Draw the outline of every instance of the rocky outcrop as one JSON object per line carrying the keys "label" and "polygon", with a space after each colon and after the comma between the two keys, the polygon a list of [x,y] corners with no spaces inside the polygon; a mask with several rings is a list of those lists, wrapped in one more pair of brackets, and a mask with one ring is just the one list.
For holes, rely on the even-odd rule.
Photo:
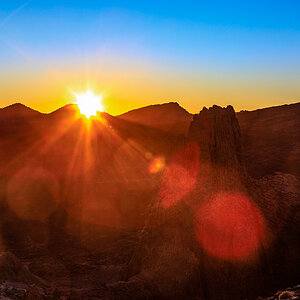
{"label": "rocky outcrop", "polygon": [[140,277],[149,282],[156,294],[169,298],[201,296],[206,299],[204,284],[206,276],[202,274],[204,268],[203,261],[205,255],[196,237],[197,215],[198,207],[206,202],[218,192],[225,190],[242,191],[242,158],[240,146],[240,135],[239,126],[232,107],[223,108],[216,106],[209,109],[204,108],[199,114],[194,116],[190,126],[187,146],[174,155],[160,178],[160,194],[153,202],[146,225],[141,234],[140,244],[129,266],[129,276],[138,273]]}
{"label": "rocky outcrop", "polygon": [[45,290],[47,287],[45,283],[41,279],[34,275],[28,270],[27,266],[22,263],[13,253],[6,251],[8,252],[0,252],[0,299],[45,299]]}
{"label": "rocky outcrop", "polygon": [[240,129],[233,106],[228,106],[223,108],[215,105],[208,109],[204,107],[199,114],[194,115],[193,120],[190,125],[188,139],[187,149],[192,148],[198,155],[194,163],[198,163],[197,179],[190,198],[190,202],[197,206],[205,198],[209,198],[218,191],[245,192],[245,188],[247,175],[244,167],[243,156],[241,146],[241,138]]}
{"label": "rocky outcrop", "polygon": [[32,283],[36,283],[38,280],[35,276],[30,273],[27,267],[22,264],[22,263],[13,253],[9,252],[1,252],[0,255],[0,281],[2,282],[6,280],[15,282]]}
{"label": "rocky outcrop", "polygon": [[239,125],[235,115],[235,112],[232,106],[228,106],[224,108],[215,105],[208,109],[205,107],[201,110],[199,114],[194,115],[193,121],[191,123],[189,131],[189,140],[195,142],[199,145],[200,153],[199,157],[201,161],[208,161],[213,164],[220,165],[231,168],[240,168],[242,160],[241,149],[241,137]]}
{"label": "rocky outcrop", "polygon": [[[285,228],[289,222],[294,224],[297,217],[291,210],[292,207],[299,209],[297,202],[299,197],[297,180],[288,175],[282,174],[257,181],[250,178],[244,169],[239,126],[232,106],[224,108],[214,106],[209,109],[204,108],[193,120],[190,126],[188,142],[185,148],[171,158],[160,178],[160,193],[153,201],[146,224],[141,233],[140,243],[129,265],[128,277],[132,276],[148,282],[156,295],[172,299],[198,297],[198,299],[240,299],[244,297],[254,297],[279,282],[282,277],[272,265],[279,259],[276,241],[279,233],[284,233],[293,250],[289,255],[294,264],[298,256],[295,251],[298,243],[291,239],[295,232],[287,234],[293,227]],[[282,256],[285,251],[282,246],[279,251]],[[272,228],[272,221],[277,224]],[[285,263],[289,259],[285,256]],[[288,203],[283,204],[286,198]]]}
{"label": "rocky outcrop", "polygon": [[278,291],[277,293],[270,297],[265,298],[259,297],[258,296],[257,300],[284,300],[282,299],[289,300],[299,300],[300,298],[300,285],[298,285],[291,288],[288,288],[284,290]]}

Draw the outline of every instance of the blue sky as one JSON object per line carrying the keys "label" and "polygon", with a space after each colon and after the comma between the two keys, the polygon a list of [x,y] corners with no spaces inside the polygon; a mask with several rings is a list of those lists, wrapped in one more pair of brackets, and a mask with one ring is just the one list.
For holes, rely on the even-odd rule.
{"label": "blue sky", "polygon": [[[11,83],[12,77],[33,86],[39,76],[51,68],[65,71],[65,84],[82,84],[91,78],[101,85],[101,75],[106,86],[114,84],[110,78],[128,70],[128,78],[132,69],[136,70],[137,81],[131,80],[133,85],[143,85],[149,98],[130,102],[128,96],[121,98],[126,92],[121,89],[111,96],[115,107],[118,97],[121,108],[125,102],[140,106],[154,102],[172,100],[177,95],[183,101],[182,105],[193,110],[206,101],[209,103],[220,99],[221,105],[233,97],[233,103],[241,108],[252,108],[249,97],[240,97],[244,91],[254,97],[255,107],[274,105],[299,100],[300,92],[298,83],[300,72],[300,1],[293,0],[279,1],[150,1],[53,1],[45,0],[13,1],[0,1],[0,63],[3,67],[0,71],[0,88],[5,89],[0,96],[0,103],[4,105],[12,101],[14,97],[21,97],[38,107],[44,96],[45,88],[32,95],[30,102],[25,89],[20,88],[20,93],[13,92],[18,88]],[[67,74],[74,72],[82,74],[88,69],[88,74],[69,79]],[[54,96],[63,98],[62,87]],[[27,73],[33,74],[32,80],[24,79]],[[141,92],[131,96],[135,99],[141,98]],[[115,85],[127,84],[116,79]],[[102,68],[105,74],[99,75],[97,70]],[[233,92],[234,86],[242,92],[238,93]],[[57,104],[53,98],[53,107]],[[177,87],[172,92],[172,86]],[[220,90],[220,95],[215,90]]]}

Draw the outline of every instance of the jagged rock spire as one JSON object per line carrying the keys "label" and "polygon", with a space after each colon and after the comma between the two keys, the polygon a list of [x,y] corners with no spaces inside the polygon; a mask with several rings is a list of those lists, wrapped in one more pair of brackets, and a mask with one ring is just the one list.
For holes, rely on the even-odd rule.
{"label": "jagged rock spire", "polygon": [[235,168],[239,168],[242,161],[240,135],[240,128],[232,106],[228,106],[224,108],[215,105],[207,109],[205,106],[200,113],[195,115],[189,129],[189,141],[195,142],[199,145],[200,151],[200,160],[210,162],[210,163],[226,167]]}

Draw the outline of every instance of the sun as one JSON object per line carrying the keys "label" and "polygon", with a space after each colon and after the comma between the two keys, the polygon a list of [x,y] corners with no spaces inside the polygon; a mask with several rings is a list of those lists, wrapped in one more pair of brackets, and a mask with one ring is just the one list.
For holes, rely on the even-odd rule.
{"label": "sun", "polygon": [[102,102],[102,96],[100,95],[96,95],[90,90],[88,90],[84,93],[74,93],[74,95],[76,99],[76,103],[78,106],[80,113],[88,118],[92,116],[97,116],[97,112],[102,112],[104,108]]}

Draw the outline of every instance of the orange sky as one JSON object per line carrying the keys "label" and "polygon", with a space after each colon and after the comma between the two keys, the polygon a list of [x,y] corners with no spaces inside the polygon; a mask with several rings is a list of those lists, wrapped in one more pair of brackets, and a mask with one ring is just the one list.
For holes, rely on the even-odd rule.
{"label": "orange sky", "polygon": [[283,80],[274,76],[258,75],[256,77],[246,76],[238,78],[234,75],[205,71],[198,74],[191,72],[171,72],[144,62],[137,62],[129,64],[105,61],[107,62],[91,67],[54,66],[43,69],[32,69],[29,75],[26,70],[9,70],[4,74],[0,74],[0,91],[1,107],[17,102],[22,103],[40,111],[48,113],[66,104],[76,102],[72,92],[82,92],[89,88],[97,94],[102,94],[105,110],[111,114],[116,115],[138,107],[154,104],[175,101],[192,113],[196,113],[204,106],[209,106],[216,104],[224,106],[230,104],[234,106],[237,111],[244,109],[252,110],[258,108],[295,102],[297,102],[296,96],[299,89],[291,77]]}
{"label": "orange sky", "polygon": [[18,101],[42,112],[50,112],[64,105],[75,101],[72,91],[78,93],[83,92],[89,87],[99,94],[103,94],[103,100],[106,111],[114,115],[147,105],[175,101],[192,113],[196,113],[204,106],[232,104],[236,110],[253,109],[300,101],[300,58],[300,38],[299,3],[295,1],[293,5],[284,1],[272,2],[272,14],[269,4],[258,1],[247,2],[239,1],[176,1],[170,6],[170,1],[88,1],[32,1],[12,0],[4,1],[0,8],[0,108]]}

